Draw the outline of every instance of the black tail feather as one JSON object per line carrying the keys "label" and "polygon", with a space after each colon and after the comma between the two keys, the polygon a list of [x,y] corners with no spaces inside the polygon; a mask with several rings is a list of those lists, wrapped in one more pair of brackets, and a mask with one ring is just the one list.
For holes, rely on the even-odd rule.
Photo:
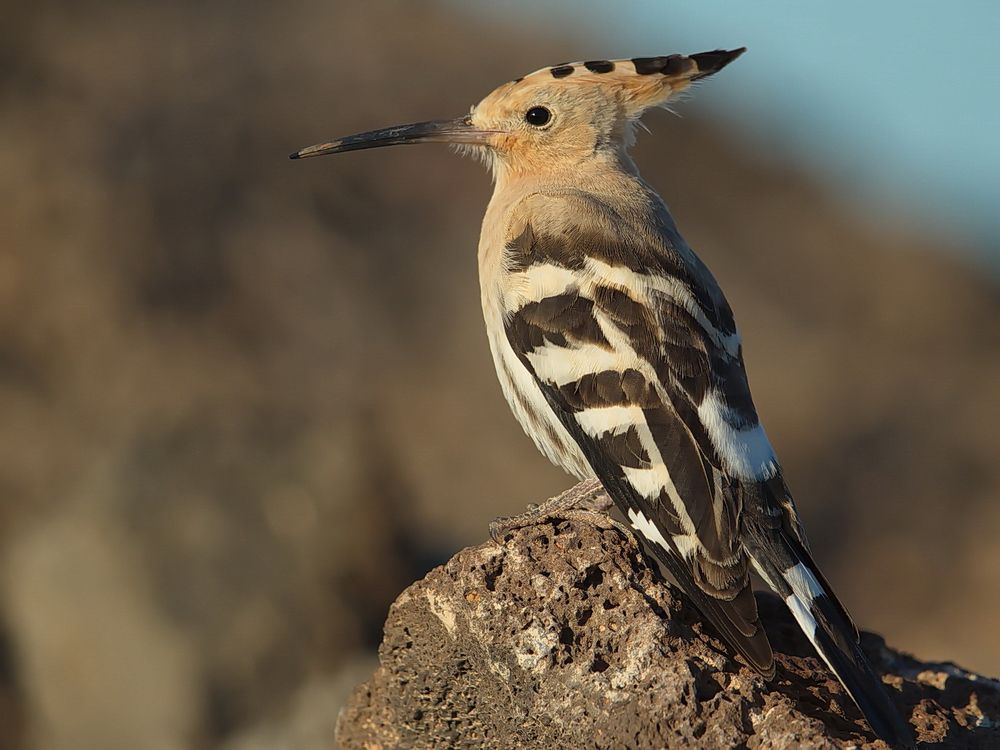
{"label": "black tail feather", "polygon": [[894,748],[904,748],[912,746],[914,739],[910,726],[903,719],[858,643],[844,644],[841,639],[835,637],[821,625],[816,630],[813,642],[826,663],[836,675],[865,717],[875,734]]}
{"label": "black tail feather", "polygon": [[914,741],[912,731],[892,701],[887,690],[860,647],[858,632],[845,609],[819,571],[806,549],[783,534],[770,535],[768,543],[757,546],[751,553],[756,567],[770,587],[783,598],[803,631],[826,664],[832,670],[865,717],[875,734],[894,748],[912,747]]}

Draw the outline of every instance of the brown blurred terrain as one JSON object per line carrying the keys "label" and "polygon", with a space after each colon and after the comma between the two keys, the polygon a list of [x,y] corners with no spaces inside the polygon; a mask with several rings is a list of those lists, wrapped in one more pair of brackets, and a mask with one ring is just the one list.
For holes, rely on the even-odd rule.
{"label": "brown blurred terrain", "polygon": [[[328,711],[329,724],[294,731],[323,738],[347,689],[367,675],[387,604],[404,586],[463,545],[484,539],[488,521],[565,487],[569,480],[544,462],[510,416],[495,381],[480,317],[475,248],[490,183],[477,165],[436,148],[398,149],[299,163],[286,161],[288,151],[331,137],[376,126],[459,114],[498,83],[543,65],[608,54],[598,44],[542,39],[543,30],[493,29],[429,4],[368,3],[347,7],[307,0],[292,4],[85,2],[6,4],[0,39],[0,559],[0,748],[278,748],[267,727]],[[1000,672],[1000,502],[1000,438],[1000,294],[995,280],[951,260],[940,239],[917,236],[905,227],[862,225],[809,178],[780,165],[780,153],[753,152],[707,122],[653,114],[636,156],[730,296],[743,330],[755,398],[797,497],[818,558],[861,624],[927,659],[953,659],[974,670]]]}

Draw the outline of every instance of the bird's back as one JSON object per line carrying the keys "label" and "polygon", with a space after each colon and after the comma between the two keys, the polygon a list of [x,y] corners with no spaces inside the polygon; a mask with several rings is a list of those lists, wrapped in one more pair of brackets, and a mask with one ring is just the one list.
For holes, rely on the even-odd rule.
{"label": "bird's back", "polygon": [[[522,181],[498,186],[485,216],[479,252],[482,304],[495,363],[505,393],[518,420],[548,457],[577,476],[590,476],[566,445],[558,427],[538,431],[538,415],[517,396],[531,393],[530,402],[545,405],[538,409],[550,422],[558,421],[547,404],[537,397],[535,379],[518,372],[506,331],[507,322],[526,305],[536,316],[555,304],[551,299],[574,302],[569,312],[592,318],[597,330],[617,340],[607,345],[550,349],[552,364],[564,368],[563,379],[605,366],[627,368],[630,362],[647,373],[650,384],[661,384],[663,362],[684,353],[677,346],[694,338],[697,351],[709,358],[716,349],[715,361],[703,364],[701,392],[694,394],[695,408],[708,398],[704,410],[724,450],[720,460],[727,463],[737,477],[766,478],[774,474],[778,464],[752,404],[742,360],[741,343],[730,306],[711,272],[686,244],[662,200],[632,170],[607,168],[593,175],[575,174],[573,180]],[[651,324],[645,328],[622,329],[622,318],[643,313]]]}

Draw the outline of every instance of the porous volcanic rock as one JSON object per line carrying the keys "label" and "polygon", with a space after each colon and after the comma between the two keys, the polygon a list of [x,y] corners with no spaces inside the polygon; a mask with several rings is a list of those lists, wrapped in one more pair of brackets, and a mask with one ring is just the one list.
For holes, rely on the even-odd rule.
{"label": "porous volcanic rock", "polygon": [[[769,595],[757,595],[776,655],[777,675],[770,683],[735,659],[682,593],[667,585],[631,541],[612,528],[602,528],[578,521],[555,520],[509,533],[502,547],[491,543],[465,549],[403,592],[390,609],[380,650],[380,666],[368,682],[358,687],[338,717],[337,746],[345,748],[707,748],[882,748],[840,686],[812,651],[779,600]],[[943,663],[924,663],[890,649],[880,637],[865,632],[862,643],[921,742],[948,748],[1000,748],[1000,683]]]}

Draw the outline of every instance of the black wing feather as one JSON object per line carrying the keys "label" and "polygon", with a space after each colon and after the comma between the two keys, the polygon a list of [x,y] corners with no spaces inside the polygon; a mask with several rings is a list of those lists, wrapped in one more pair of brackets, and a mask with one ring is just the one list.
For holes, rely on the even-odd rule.
{"label": "black wing feather", "polygon": [[[727,642],[737,650],[753,668],[769,679],[774,675],[775,670],[771,648],[758,617],[757,606],[748,582],[730,601],[708,595],[696,582],[689,565],[677,549],[665,550],[655,544],[649,544],[648,548],[694,602],[699,611],[713,624]],[[548,385],[540,384],[549,404],[572,437],[576,440],[601,483],[624,514],[630,509],[637,509],[656,524],[669,542],[673,534],[679,531],[676,520],[662,508],[654,507],[636,492],[626,480],[620,464],[610,460],[607,451],[593,438],[584,432],[559,397],[558,390]]]}

